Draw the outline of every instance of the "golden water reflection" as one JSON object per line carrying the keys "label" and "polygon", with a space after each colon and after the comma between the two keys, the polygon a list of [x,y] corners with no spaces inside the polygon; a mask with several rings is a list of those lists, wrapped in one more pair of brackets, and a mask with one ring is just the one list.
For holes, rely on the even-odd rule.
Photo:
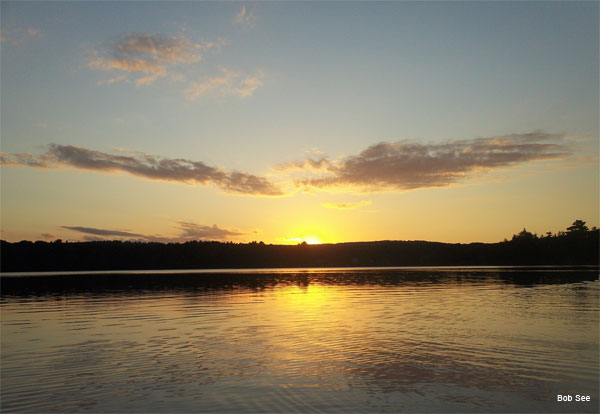
{"label": "golden water reflection", "polygon": [[[491,270],[476,272],[459,270],[423,273],[402,270],[329,272],[325,271],[234,275],[183,275],[178,278],[123,277],[118,284],[63,283],[62,287],[32,287],[33,279],[19,288],[3,283],[2,310],[2,411],[154,411],[313,412],[317,411],[534,412],[596,412],[598,407],[598,296],[600,288],[596,272],[567,284],[557,273],[544,280]],[[555,400],[557,393],[591,394],[590,405],[559,405]]]}

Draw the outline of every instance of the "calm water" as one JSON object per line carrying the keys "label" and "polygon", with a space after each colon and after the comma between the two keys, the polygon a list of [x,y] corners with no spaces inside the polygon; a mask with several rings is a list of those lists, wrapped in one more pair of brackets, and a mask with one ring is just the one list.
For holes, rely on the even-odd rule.
{"label": "calm water", "polygon": [[[3,277],[1,303],[1,412],[43,411],[100,412],[399,412],[598,412],[599,384],[599,293],[598,269],[431,268],[427,269],[378,269],[282,270],[234,272],[103,274]],[[557,395],[590,395],[591,402],[556,402]]]}

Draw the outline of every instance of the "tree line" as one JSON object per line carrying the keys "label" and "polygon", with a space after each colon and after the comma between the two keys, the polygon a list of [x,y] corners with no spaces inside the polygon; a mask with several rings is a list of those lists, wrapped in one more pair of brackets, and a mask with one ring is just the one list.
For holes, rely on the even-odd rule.
{"label": "tree line", "polygon": [[598,265],[600,231],[596,228],[589,229],[584,221],[576,220],[566,231],[539,235],[523,230],[511,238],[497,243],[471,243],[467,244],[418,241],[384,241],[310,245],[303,243],[296,245],[274,245],[261,242],[241,243],[206,241],[190,241],[183,243],[164,243],[132,241],[108,241],[68,242],[22,241],[14,243],[0,241],[0,272],[23,271],[58,271],[91,270],[239,268],[379,266],[443,266],[492,265],[570,265],[577,264]]}

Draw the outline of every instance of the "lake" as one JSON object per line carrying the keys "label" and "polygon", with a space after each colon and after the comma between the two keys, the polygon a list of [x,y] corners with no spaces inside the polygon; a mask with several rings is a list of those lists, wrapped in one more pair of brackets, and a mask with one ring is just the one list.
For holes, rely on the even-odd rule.
{"label": "lake", "polygon": [[[100,272],[2,275],[1,314],[1,412],[365,412],[599,412],[599,267],[456,268],[269,269],[217,271]],[[571,396],[572,401],[557,402],[557,395]],[[590,402],[576,401],[577,396],[590,396]]]}

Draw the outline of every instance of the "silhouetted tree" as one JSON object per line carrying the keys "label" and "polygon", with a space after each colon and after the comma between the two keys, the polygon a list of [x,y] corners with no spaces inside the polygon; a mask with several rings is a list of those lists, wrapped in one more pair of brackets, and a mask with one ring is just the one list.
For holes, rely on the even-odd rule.
{"label": "silhouetted tree", "polygon": [[537,235],[533,234],[529,232],[524,228],[523,229],[519,234],[513,236],[512,240],[515,241],[528,241],[532,240],[537,239]]}
{"label": "silhouetted tree", "polygon": [[388,241],[309,245],[305,241],[295,246],[266,244],[259,242],[243,243],[204,241],[190,241],[183,243],[162,243],[131,241],[64,242],[26,241],[11,243],[0,240],[0,271],[100,270],[145,269],[245,268],[268,267],[382,266],[505,265],[529,265],[544,264],[551,265],[584,264],[598,265],[600,252],[600,231],[596,229],[588,230],[583,220],[576,220],[571,227],[554,235],[548,233],[541,238],[525,229],[508,240],[498,243],[481,243],[459,244],[418,241]]}
{"label": "silhouetted tree", "polygon": [[586,225],[585,226],[586,222],[582,220],[577,219],[579,220],[575,220],[571,226],[567,228],[567,232],[570,233],[584,233],[588,231],[589,230],[587,226]]}

